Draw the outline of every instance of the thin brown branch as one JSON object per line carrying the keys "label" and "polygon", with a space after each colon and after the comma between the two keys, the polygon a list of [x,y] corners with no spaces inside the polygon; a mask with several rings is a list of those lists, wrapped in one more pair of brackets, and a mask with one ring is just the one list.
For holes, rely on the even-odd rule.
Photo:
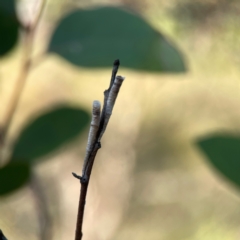
{"label": "thin brown branch", "polygon": [[[73,176],[80,180],[81,188],[79,202],[77,219],[75,236],[75,240],[81,240],[83,235],[82,226],[83,228],[83,221],[85,206],[88,187],[91,175],[91,173],[95,158],[98,151],[101,147],[101,143],[100,142],[106,128],[112,112],[112,110],[120,88],[124,78],[120,76],[116,76],[119,65],[119,60],[116,60],[114,63],[111,80],[110,81],[110,85],[108,89],[104,91],[104,103],[99,126],[98,130],[96,135],[89,134],[89,137],[94,136],[94,141],[92,142],[91,139],[88,139],[88,143],[92,143],[93,144],[87,146],[86,157],[84,163],[82,172],[82,176],[79,176],[73,172]],[[93,110],[92,122],[94,122],[94,112]],[[91,127],[95,126],[90,126],[90,132],[94,131]]]}
{"label": "thin brown branch", "polygon": [[[88,179],[83,177],[79,177],[79,176],[76,178],[80,178],[81,187],[80,192],[79,202],[77,219],[75,235],[75,240],[81,240],[83,235],[83,231],[82,230],[84,213],[86,201],[88,186],[91,174],[92,168],[97,152],[100,148],[100,144],[96,144],[95,147],[90,156],[89,159],[91,159],[91,163],[87,169],[87,173],[86,174],[88,177]],[[73,176],[76,177],[74,173],[73,172]]]}

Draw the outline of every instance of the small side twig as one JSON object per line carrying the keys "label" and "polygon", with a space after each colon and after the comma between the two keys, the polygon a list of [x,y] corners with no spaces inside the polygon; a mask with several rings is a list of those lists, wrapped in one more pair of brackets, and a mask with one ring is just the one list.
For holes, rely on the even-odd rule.
{"label": "small side twig", "polygon": [[82,172],[82,176],[77,175],[76,173],[72,173],[74,177],[80,180],[81,186],[79,202],[77,219],[75,236],[75,240],[81,240],[83,235],[82,229],[83,223],[83,219],[85,206],[88,186],[90,179],[92,169],[96,155],[98,151],[101,147],[101,139],[106,129],[108,123],[119,91],[123,81],[124,77],[120,76],[116,76],[120,64],[119,60],[115,60],[113,66],[112,74],[110,84],[108,89],[104,91],[104,103],[102,113],[100,109],[100,103],[97,101],[93,101],[92,119],[88,138],[88,142],[86,150],[86,155],[84,161]]}

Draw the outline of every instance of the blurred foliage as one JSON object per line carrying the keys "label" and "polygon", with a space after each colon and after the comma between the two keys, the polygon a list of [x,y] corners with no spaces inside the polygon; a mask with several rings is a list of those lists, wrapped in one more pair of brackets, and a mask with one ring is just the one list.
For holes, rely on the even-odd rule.
{"label": "blurred foliage", "polygon": [[46,155],[55,151],[63,145],[69,142],[78,136],[84,129],[90,121],[90,117],[88,113],[80,108],[75,108],[67,106],[60,106],[62,107],[57,107],[43,114],[26,124],[26,126],[17,138],[13,147],[11,159],[9,163],[2,168],[0,168],[0,182],[8,183],[0,185],[0,195],[4,195],[13,191],[22,186],[30,180],[30,169],[32,164]]}
{"label": "blurred foliage", "polygon": [[179,21],[181,25],[186,27],[186,24],[191,29],[197,27],[202,27],[207,28],[210,26],[212,27],[217,24],[219,25],[223,23],[229,15],[232,17],[239,17],[239,12],[240,8],[238,0],[234,0],[230,1],[226,0],[214,0],[216,1],[208,0],[203,1],[199,0],[194,1],[188,0],[184,0],[182,1],[177,1],[175,5],[169,9],[170,14]]}
{"label": "blurred foliage", "polygon": [[37,159],[43,156],[52,152],[71,140],[80,134],[88,124],[90,120],[90,117],[88,113],[80,108],[74,108],[67,106],[63,106],[61,107],[57,107],[43,114],[26,124],[16,141],[13,147],[13,152],[11,157],[11,161],[24,162],[31,163]]}
{"label": "blurred foliage", "polygon": [[13,0],[7,0],[9,1],[4,0],[0,0],[0,51],[0,57],[8,52],[13,48],[17,41],[19,28],[19,23],[16,15],[15,8],[15,1]]}
{"label": "blurred foliage", "polygon": [[1,230],[0,228],[0,239],[3,240],[7,240],[2,231]]}
{"label": "blurred foliage", "polygon": [[4,166],[5,167],[0,168],[0,183],[1,181],[0,188],[0,195],[4,195],[10,193],[15,190],[21,187],[25,184],[30,180],[30,165],[26,163],[21,162],[15,163],[11,162]]}
{"label": "blurred foliage", "polygon": [[[105,239],[165,239],[188,239],[195,240],[218,239],[231,240],[239,239],[239,196],[230,185],[215,176],[200,160],[203,160],[190,145],[191,141],[200,135],[223,127],[228,129],[239,128],[238,104],[239,100],[239,6],[238,1],[217,0],[193,1],[189,0],[179,1],[145,1],[147,4],[123,0],[124,5],[131,4],[131,9],[137,10],[158,29],[162,29],[160,39],[166,39],[164,32],[171,36],[190,59],[190,74],[184,76],[184,81],[179,82],[172,76],[155,76],[128,72],[129,87],[124,89],[126,93],[119,103],[123,110],[116,118],[117,125],[112,121],[113,127],[108,131],[110,140],[106,142],[107,155],[102,151],[95,169],[95,179],[91,182],[93,186],[92,197],[89,198],[90,204],[97,200],[98,206],[87,213],[89,218],[85,225],[91,239],[99,238],[99,233],[108,236],[109,226],[119,226],[114,237],[106,237]],[[75,221],[72,217],[75,213],[75,189],[71,193],[74,184],[67,175],[75,166],[79,167],[79,143],[75,144],[74,153],[58,155],[59,161],[49,161],[42,175],[45,182],[45,191],[51,191],[55,187],[53,177],[57,178],[61,175],[61,188],[65,191],[54,197],[61,199],[63,205],[58,209],[63,215],[62,224],[64,232],[57,234],[69,237],[69,233],[75,226]],[[79,81],[79,71],[53,58],[55,62],[40,69],[40,78],[51,78],[44,72],[45,68],[56,74],[59,85],[69,96],[88,103],[92,100],[92,95],[84,89],[99,92],[99,86],[96,82],[105,84],[101,77],[96,80],[95,73],[99,76],[102,72],[95,70],[88,75],[84,69],[79,68],[83,77]],[[222,135],[220,147],[216,143],[217,138],[202,138],[204,147],[200,146],[211,164],[223,174],[235,183],[239,180],[233,167],[239,164],[229,151],[231,142],[235,146],[233,150],[239,151],[234,137]],[[1,215],[1,224],[5,222],[13,229],[20,225],[22,233],[29,234],[27,239],[34,239],[29,232],[35,229],[29,226],[33,223],[32,212],[27,213],[26,208],[26,196],[16,200],[11,194],[1,205]],[[52,9],[45,15],[52,16],[54,11],[59,11],[61,3],[87,4],[87,1],[65,1],[55,0],[50,2]],[[152,127],[137,124],[140,114]],[[68,14],[60,20],[60,23],[74,13],[63,7],[60,11]],[[61,81],[65,77],[71,76],[75,82]],[[8,176],[15,175],[14,170],[6,170]],[[46,37],[43,33],[38,42],[44,41]],[[54,84],[52,94],[58,94]],[[5,166],[21,163],[13,161]],[[33,82],[38,89],[40,83]],[[20,135],[29,127],[26,125]],[[155,121],[151,119],[152,114],[156,117]],[[155,31],[144,19],[148,27]],[[54,35],[60,25],[56,25]],[[119,217],[121,210],[125,215]],[[51,207],[56,208],[53,200]],[[8,230],[13,235],[18,233]],[[7,211],[2,209],[8,205]],[[80,12],[86,12],[83,7]],[[92,6],[97,3],[91,1]],[[21,109],[27,108],[25,104]],[[50,25],[50,20],[45,27]],[[72,215],[67,215],[72,210]],[[59,214],[54,221],[59,219]],[[127,112],[131,104],[131,109]]]}
{"label": "blurred foliage", "polygon": [[[239,60],[240,44],[239,40],[240,28],[240,16],[239,18],[240,6],[239,1],[235,0],[231,1],[223,0],[215,0],[195,1],[185,0],[183,1],[177,1],[175,5],[171,6],[168,10],[169,14],[177,21],[179,21],[178,29],[181,29],[184,33],[189,32],[194,36],[194,32],[198,29],[202,32],[202,36],[196,36],[199,38],[198,43],[202,46],[198,48],[203,52],[207,51],[208,55],[204,59],[204,61],[209,63],[209,67],[218,74],[229,71],[226,69],[235,64],[239,66]],[[239,167],[239,157],[240,146],[238,142],[238,130],[234,134],[230,129],[229,133],[218,135],[218,132],[212,137],[207,136],[202,138],[197,144],[204,153],[211,164],[229,180],[239,187],[240,181],[237,171]],[[229,60],[229,65],[222,61],[223,68],[213,69],[214,65],[211,58],[211,54],[215,54],[214,59],[219,58],[219,60],[224,58]],[[205,38],[213,38],[212,45],[204,46]],[[221,51],[221,57],[216,53]],[[228,102],[226,98],[224,102]]]}
{"label": "blurred foliage", "polygon": [[60,21],[52,37],[49,48],[49,52],[55,52],[70,62],[79,66],[92,67],[105,67],[109,66],[113,59],[119,58],[123,66],[139,70],[169,72],[185,72],[185,66],[183,58],[178,50],[160,33],[155,30],[145,21],[140,17],[120,8],[105,7],[88,10],[78,10],[68,15]]}
{"label": "blurred foliage", "polygon": [[223,174],[230,180],[235,183],[239,188],[240,186],[240,176],[239,172],[240,166],[240,138],[232,136],[223,135],[221,136],[217,136],[209,137],[199,140],[197,143],[201,150],[205,153],[212,164]]}
{"label": "blurred foliage", "polygon": [[[48,50],[50,52],[55,52],[70,62],[79,66],[96,67],[106,67],[111,66],[114,59],[120,58],[124,66],[134,69],[152,71],[177,72],[181,72],[185,71],[185,64],[179,51],[161,34],[155,30],[140,17],[119,8],[106,7],[92,10],[78,10],[69,14],[61,20],[53,34]],[[53,151],[79,134],[84,128],[89,120],[88,114],[82,109],[75,109],[68,107],[55,109],[39,117],[25,126],[13,147],[13,152],[11,158],[11,162],[20,162],[29,163]],[[2,36],[0,42],[0,55],[7,53],[14,45],[17,39],[19,25],[16,17],[14,1],[0,1],[0,35]],[[23,185],[28,179],[27,174],[25,179],[18,182],[20,184],[13,187],[10,183],[8,192]],[[4,194],[7,190],[8,184],[4,186]],[[4,172],[0,173],[6,178],[5,171],[3,167]]]}

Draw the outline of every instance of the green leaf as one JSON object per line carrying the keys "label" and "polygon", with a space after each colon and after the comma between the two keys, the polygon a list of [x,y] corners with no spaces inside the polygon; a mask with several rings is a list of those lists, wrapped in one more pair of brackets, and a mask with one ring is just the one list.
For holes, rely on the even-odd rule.
{"label": "green leaf", "polygon": [[12,156],[12,161],[22,161],[31,162],[36,159],[52,152],[77,136],[81,133],[86,126],[90,120],[89,114],[85,111],[79,108],[74,108],[66,106],[63,106],[43,114],[32,121],[23,129],[15,143]]}
{"label": "green leaf", "polygon": [[4,55],[5,54],[13,48],[17,41],[18,37],[18,32],[19,24],[15,11],[15,1],[13,0],[0,0],[0,56]]}
{"label": "green leaf", "polygon": [[107,67],[112,65],[113,60],[120,59],[122,66],[139,70],[154,71],[177,72],[181,72],[186,70],[183,58],[179,51],[160,33],[154,29],[144,20],[139,16],[119,8],[109,7],[87,10],[78,10],[68,15],[62,19],[53,34],[48,51],[59,55],[77,66],[92,67]]}
{"label": "green leaf", "polygon": [[7,239],[4,235],[1,229],[0,230],[0,240],[7,240]]}
{"label": "green leaf", "polygon": [[30,170],[30,166],[29,165],[25,163],[15,162],[11,162],[2,168],[0,168],[0,195],[3,195],[8,194],[17,189],[21,187],[29,181],[31,172]]}
{"label": "green leaf", "polygon": [[199,140],[197,143],[200,148],[207,156],[209,160],[223,175],[236,184],[240,187],[240,137],[238,137],[222,135],[223,136],[214,136]]}

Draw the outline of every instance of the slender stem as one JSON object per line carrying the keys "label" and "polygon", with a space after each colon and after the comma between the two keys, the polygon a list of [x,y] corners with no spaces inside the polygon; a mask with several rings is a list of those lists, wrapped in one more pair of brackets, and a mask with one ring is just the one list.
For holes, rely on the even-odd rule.
{"label": "slender stem", "polygon": [[[85,206],[88,187],[91,175],[91,173],[95,158],[98,151],[101,147],[101,143],[100,142],[106,128],[112,112],[112,110],[120,88],[124,78],[120,76],[116,76],[119,65],[119,60],[115,60],[113,67],[112,76],[110,81],[110,85],[108,89],[104,91],[104,102],[103,109],[101,114],[100,123],[96,135],[89,134],[89,137],[94,136],[94,140],[92,143],[91,139],[88,139],[88,144],[86,154],[82,171],[82,176],[76,175],[78,174],[73,173],[73,176],[80,180],[81,186],[79,202],[77,219],[75,235],[75,240],[81,240],[83,235],[82,229]],[[92,129],[95,125],[93,124],[90,128],[90,133],[97,129]],[[93,110],[92,122],[94,122],[94,112]],[[89,147],[89,142],[91,144]]]}
{"label": "slender stem", "polygon": [[95,101],[93,102],[92,115],[92,119],[89,132],[87,145],[86,149],[86,153],[82,170],[82,174],[84,175],[89,159],[91,153],[95,143],[97,139],[97,133],[99,128],[100,120],[101,109],[101,105],[99,101]]}
{"label": "slender stem", "polygon": [[23,53],[23,57],[19,73],[12,93],[4,115],[3,116],[2,125],[0,128],[0,149],[4,144],[5,138],[7,134],[13,118],[15,112],[20,98],[24,88],[29,71],[31,66],[32,60],[31,56],[34,37],[35,31],[38,25],[45,6],[46,4],[46,0],[42,0],[41,5],[34,22],[29,26],[22,26],[22,28],[24,32]]}
{"label": "slender stem", "polygon": [[75,240],[81,240],[83,235],[83,231],[82,230],[84,213],[86,201],[87,191],[92,169],[94,161],[96,155],[98,150],[100,149],[100,144],[96,144],[94,149],[90,157],[92,161],[90,162],[92,163],[89,167],[87,171],[88,179],[85,179],[81,177],[80,178],[81,187],[79,201],[78,212],[77,219],[75,236]]}

